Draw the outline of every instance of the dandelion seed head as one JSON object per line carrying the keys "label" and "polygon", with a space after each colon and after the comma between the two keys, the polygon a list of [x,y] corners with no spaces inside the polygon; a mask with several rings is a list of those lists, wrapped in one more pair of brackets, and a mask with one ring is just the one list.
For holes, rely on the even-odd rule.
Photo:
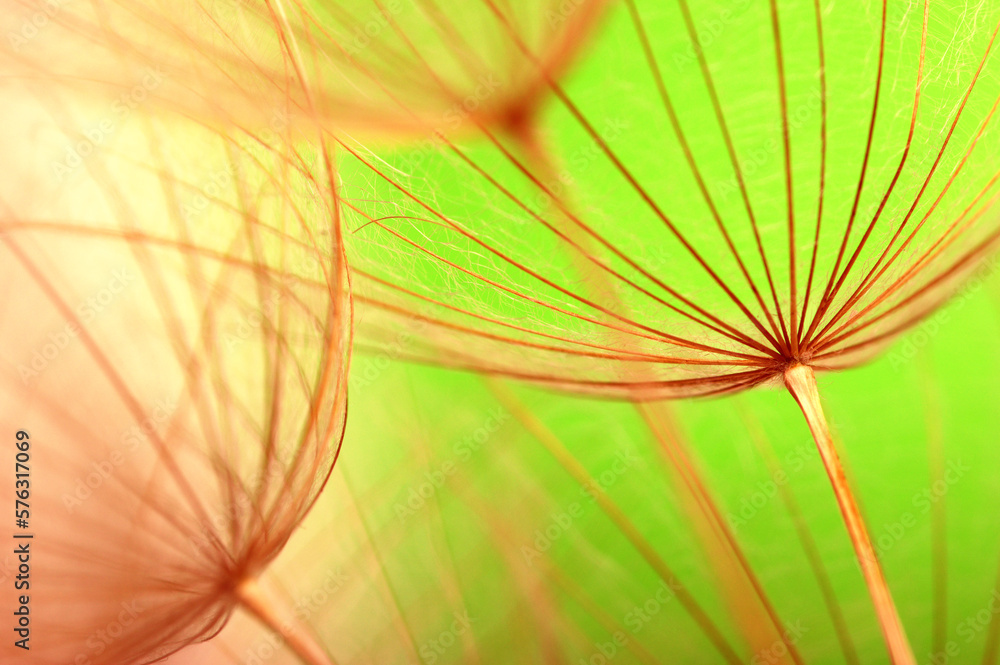
{"label": "dandelion seed head", "polygon": [[221,132],[179,117],[170,121],[137,112],[116,128],[115,135],[82,150],[90,130],[72,96],[27,94],[14,98],[0,144],[15,146],[24,141],[23,118],[41,126],[47,140],[13,154],[79,156],[60,180],[48,165],[27,158],[0,191],[0,229],[8,289],[4,298],[4,426],[31,431],[35,507],[32,597],[37,662],[149,663],[219,632],[236,604],[239,584],[260,574],[282,549],[318,496],[338,456],[345,417],[349,310],[329,178],[305,155],[275,135],[268,144],[240,131]]}

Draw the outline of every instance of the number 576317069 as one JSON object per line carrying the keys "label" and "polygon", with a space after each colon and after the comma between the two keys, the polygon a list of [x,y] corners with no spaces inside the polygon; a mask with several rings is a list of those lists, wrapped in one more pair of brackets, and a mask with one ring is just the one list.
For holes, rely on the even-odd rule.
{"label": "number 576317069", "polygon": [[24,529],[28,528],[28,520],[30,516],[30,507],[28,501],[30,497],[30,468],[28,464],[30,457],[30,438],[27,432],[21,430],[16,433],[15,476],[15,515],[17,527]]}

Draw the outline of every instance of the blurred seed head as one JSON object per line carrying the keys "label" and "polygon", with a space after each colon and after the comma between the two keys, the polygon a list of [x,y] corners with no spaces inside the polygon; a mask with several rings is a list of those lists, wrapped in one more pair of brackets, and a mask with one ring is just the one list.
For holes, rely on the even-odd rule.
{"label": "blurred seed head", "polygon": [[[316,149],[298,147],[284,134],[250,134],[212,129],[181,117],[150,116],[139,107],[121,116],[112,98],[79,100],[62,88],[26,88],[6,98],[1,144],[13,167],[0,187],[0,245],[6,285],[3,301],[3,403],[0,419],[6,430],[27,430],[31,436],[32,544],[33,663],[149,663],[218,632],[235,604],[234,590],[243,580],[255,577],[275,558],[311,507],[338,457],[345,418],[350,315],[333,192],[336,177]],[[3,479],[5,493],[13,493],[11,473]]]}

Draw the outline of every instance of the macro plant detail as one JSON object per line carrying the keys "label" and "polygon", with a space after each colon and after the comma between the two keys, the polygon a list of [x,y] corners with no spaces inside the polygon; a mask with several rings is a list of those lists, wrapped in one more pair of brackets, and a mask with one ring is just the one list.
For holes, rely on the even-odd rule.
{"label": "macro plant detail", "polygon": [[[894,662],[915,662],[826,424],[812,372],[849,367],[868,358],[895,335],[923,319],[948,296],[953,280],[972,269],[996,242],[995,208],[998,171],[984,144],[1000,99],[989,69],[999,22],[985,16],[979,34],[964,32],[960,58],[969,64],[964,74],[928,66],[928,55],[940,62],[935,46],[956,44],[928,3],[891,27],[887,1],[871,14],[876,58],[863,51],[855,62],[837,40],[856,36],[856,15],[841,17],[816,3],[807,11],[781,11],[774,1],[756,13],[762,28],[748,37],[774,46],[746,45],[736,54],[754,53],[761,72],[774,71],[769,98],[753,86],[754,112],[743,111],[735,74],[697,49],[688,76],[670,77],[637,3],[629,3],[621,24],[634,31],[647,67],[621,68],[648,77],[660,105],[589,109],[549,76],[554,114],[566,114],[601,165],[601,178],[614,179],[637,200],[630,208],[618,193],[579,185],[597,166],[574,159],[562,173],[539,144],[514,133],[508,142],[483,125],[489,149],[466,148],[449,141],[441,171],[463,180],[478,179],[491,204],[476,215],[456,214],[398,174],[347,147],[387,195],[380,207],[358,208],[364,243],[376,246],[377,265],[355,260],[358,302],[382,313],[389,322],[376,325],[376,338],[400,316],[414,316],[426,330],[410,357],[549,385],[636,399],[723,394],[782,379],[803,410],[827,468]],[[666,136],[652,133],[663,146],[654,157],[620,150],[597,128],[615,126],[613,112],[648,129],[655,108]],[[862,113],[830,57],[871,91]],[[770,147],[771,164],[756,164],[738,150],[747,136]],[[687,177],[685,186],[652,177],[629,163],[676,165],[669,178]],[[882,89],[887,65],[914,82]],[[840,155],[851,145],[857,158],[836,163],[827,159],[832,135]],[[697,41],[690,6],[681,1],[679,24]],[[530,57],[530,50],[500,16],[515,46]],[[812,35],[788,47],[782,34]],[[683,108],[672,100],[675,86],[686,91]],[[725,190],[710,183],[736,181],[729,202]],[[760,131],[764,108],[778,120]],[[573,195],[585,200],[590,215],[581,214]],[[427,276],[415,283],[393,271]],[[698,110],[709,122],[695,123],[688,114]],[[741,125],[727,105],[740,109]],[[566,180],[578,185],[566,194]],[[676,159],[661,159],[664,148]]]}
{"label": "macro plant detail", "polygon": [[[255,583],[311,508],[338,458],[345,419],[349,317],[336,211],[325,205],[323,170],[275,134],[268,143],[234,133],[221,133],[179,118],[151,118],[121,131],[114,146],[87,155],[85,164],[56,187],[46,161],[76,134],[89,110],[52,90],[10,105],[3,140],[9,156],[25,150],[20,137],[33,134],[37,139],[4,184],[2,224],[7,295],[5,299],[5,423],[33,421],[32,437],[61,443],[36,449],[31,460],[37,485],[50,482],[62,491],[35,490],[33,584],[29,588],[35,639],[32,663],[150,663],[217,633],[237,606],[268,620],[271,614]],[[290,628],[285,638],[311,663],[329,662],[300,626]]]}
{"label": "macro plant detail", "polygon": [[[997,100],[991,67],[996,22],[982,18],[978,32],[963,36],[961,53],[927,52],[954,48],[954,29],[925,2],[898,25],[889,25],[888,2],[869,11],[867,26],[877,57],[840,48],[837,39],[859,31],[854,14],[848,30],[836,12],[787,12],[785,32],[809,36],[808,44],[795,43],[797,60],[783,56],[780,13],[774,8],[773,29],[754,37],[778,46],[742,49],[774,71],[770,98],[755,84],[754,115],[742,118],[745,90],[726,91],[743,76],[722,53],[714,63],[703,52],[677,77],[660,64],[641,12],[618,12],[618,28],[649,48],[634,55],[649,64],[631,71],[630,88],[650,87],[642,104],[611,110],[592,100],[593,112],[551,78],[552,116],[568,115],[578,125],[568,144],[569,163],[548,182],[543,171],[484,125],[488,146],[447,145],[437,168],[443,177],[466,178],[489,203],[474,215],[434,200],[425,183],[358,156],[383,198],[359,214],[361,242],[406,258],[400,270],[452,282],[445,298],[400,286],[389,262],[364,280],[388,312],[413,310],[422,315],[452,364],[580,390],[656,397],[725,393],[772,380],[797,361],[822,370],[843,368],[866,359],[895,334],[921,319],[948,294],[947,288],[992,247],[996,177],[987,144]],[[614,139],[653,126],[656,143],[630,146]],[[948,55],[968,64],[957,72],[926,63]],[[653,376],[645,381],[614,378],[647,365]],[[753,165],[755,140],[771,150],[767,164]],[[831,135],[841,156],[850,149],[857,159],[829,159]],[[503,300],[479,305],[476,288]],[[885,68],[900,69],[899,81],[885,82]],[[835,55],[843,59],[838,69],[818,66]],[[670,88],[682,89],[685,105],[674,104]],[[772,21],[762,6],[754,16],[767,27]],[[590,160],[574,159],[580,147],[590,149]],[[868,90],[861,110],[851,95]],[[470,249],[464,255],[447,253],[456,244]],[[586,204],[592,215],[574,212]]]}
{"label": "macro plant detail", "polygon": [[[539,55],[530,58],[511,50],[509,42],[480,39],[481,32],[494,30],[496,5],[418,0],[319,2],[296,0],[221,0],[217,2],[144,0],[140,2],[102,2],[95,6],[61,5],[46,22],[49,33],[37,40],[18,34],[17,14],[12,15],[8,43],[10,64],[57,79],[87,80],[90,87],[112,84],[105,75],[110,68],[139,74],[151,64],[163,72],[167,83],[153,95],[161,105],[203,117],[258,126],[276,122],[309,128],[316,122],[327,129],[378,136],[424,136],[430,122],[450,131],[486,121],[515,126],[534,112],[545,92],[545,80],[563,73],[586,44],[608,1],[580,0],[567,9],[562,1],[506,4],[503,17]],[[11,7],[27,12],[35,8],[32,2],[11,1]]]}
{"label": "macro plant detail", "polygon": [[[37,577],[62,586],[38,591],[36,616],[42,662],[151,662],[177,653],[178,662],[268,660],[241,621],[223,630],[236,608],[268,627],[300,662],[493,661],[517,630],[525,652],[552,662],[668,659],[758,662],[918,662],[905,629],[914,613],[881,559],[914,519],[879,527],[851,469],[822,406],[815,373],[859,373],[897,340],[922,332],[996,248],[1000,170],[995,154],[1000,10],[965,0],[852,3],[650,0],[543,2],[417,0],[49,3],[10,1],[2,55],[10,99],[3,145],[16,169],[3,185],[3,249],[8,255],[6,424],[33,421],[32,438],[61,441],[36,459],[62,491],[44,497],[51,519],[37,537],[58,546],[36,557]],[[778,492],[796,530],[786,536],[820,592],[814,613],[830,623],[835,656],[796,617],[713,471],[746,428],[774,478],[783,473],[767,438],[805,435],[799,420],[764,428],[741,409],[739,436],[722,423],[687,434],[678,398],[721,397],[769,386],[788,389],[817,447],[827,486],[803,502],[774,479],[757,515]],[[932,481],[933,664],[950,657],[944,497],[968,470],[944,461],[943,424],[930,417],[927,449],[891,440],[893,455],[929,455]],[[627,598],[558,569],[577,545],[579,557],[625,585],[653,575],[660,605],[698,637],[664,626],[656,647],[638,639],[644,620],[611,604]],[[275,567],[284,583],[315,572],[325,596],[350,593],[354,607],[376,605],[388,628],[358,625],[313,601],[288,612],[256,582]],[[860,642],[832,555],[845,530],[884,646]],[[393,409],[357,421],[355,465],[338,464],[345,425],[348,353],[355,353],[353,386],[367,403],[412,404],[412,424],[397,427]],[[426,575],[441,575],[445,601],[418,618],[421,583],[391,563],[426,525],[434,540]],[[435,399],[444,412],[499,405],[462,445],[449,448],[447,418],[416,406]],[[481,561],[512,582],[492,611],[462,593],[488,583],[467,576]],[[595,399],[611,399],[629,442],[613,449]],[[821,546],[811,514],[834,507],[842,520]],[[588,430],[573,432],[543,411],[551,400]],[[365,564],[331,587],[325,561]],[[449,518],[467,526],[472,515],[476,534],[455,551]],[[995,656],[998,631],[991,618],[974,631],[989,633],[984,662]],[[482,470],[495,439],[507,475]],[[597,519],[613,546],[586,541]],[[60,601],[82,608],[66,618],[47,613]],[[312,523],[310,546],[285,547]],[[598,625],[616,638],[588,644]],[[558,499],[569,481],[583,499]],[[433,382],[454,386],[449,399],[434,392]],[[796,463],[818,469],[814,449]],[[650,494],[618,494],[643,481]],[[870,402],[849,417],[878,416]],[[352,559],[340,538],[358,538]],[[511,520],[515,504],[534,521]]]}

